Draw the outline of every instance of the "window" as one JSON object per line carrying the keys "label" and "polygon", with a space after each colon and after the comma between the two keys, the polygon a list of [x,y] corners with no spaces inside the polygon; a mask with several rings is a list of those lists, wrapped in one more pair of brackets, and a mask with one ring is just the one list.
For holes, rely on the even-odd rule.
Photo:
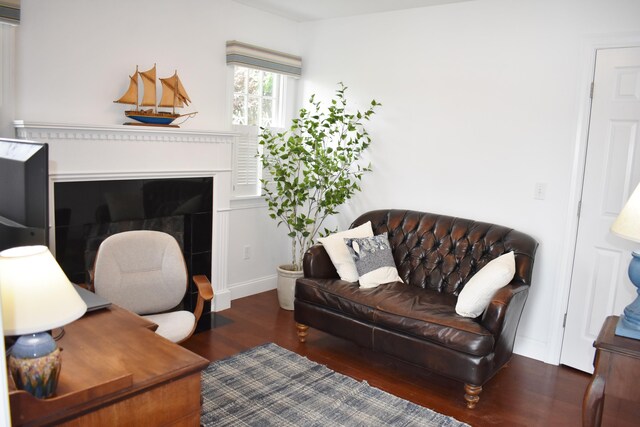
{"label": "window", "polygon": [[244,67],[235,65],[234,70],[234,87],[232,121],[233,125],[264,126],[282,126],[282,116],[284,76],[276,73]]}
{"label": "window", "polygon": [[12,123],[15,117],[14,107],[15,103],[15,44],[16,26],[5,23],[0,10],[0,136],[11,138],[15,138],[15,130]]}
{"label": "window", "polygon": [[259,137],[260,127],[269,127],[273,128],[282,127],[284,123],[285,97],[288,78],[281,74],[234,65],[233,76],[232,125],[237,134],[234,154],[233,189],[233,196],[240,197],[259,196],[260,192],[261,165],[256,155],[259,149]]}
{"label": "window", "polygon": [[299,57],[235,41],[227,41],[227,63],[230,67],[229,99],[232,127],[238,134],[234,148],[233,178],[233,197],[259,196],[261,192],[260,180],[261,174],[260,162],[256,156],[259,146],[258,142],[259,127],[282,128],[290,117],[295,93],[295,79],[300,76],[302,63]]}

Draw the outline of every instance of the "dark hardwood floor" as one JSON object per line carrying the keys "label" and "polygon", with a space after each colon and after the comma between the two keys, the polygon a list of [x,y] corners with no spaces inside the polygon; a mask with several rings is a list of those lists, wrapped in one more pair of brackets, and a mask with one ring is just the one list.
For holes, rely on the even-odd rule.
{"label": "dark hardwood floor", "polygon": [[[349,342],[310,328],[307,343],[303,344],[298,343],[292,313],[279,308],[275,290],[233,301],[232,308],[219,313],[233,323],[196,334],[183,345],[213,362],[266,342],[273,342],[339,372],[360,380],[366,380],[370,385],[475,426],[581,426],[581,410],[582,398],[590,376],[584,373],[565,367],[552,366],[532,359],[517,355],[485,386],[478,406],[472,410],[466,409],[463,402],[463,384],[433,374],[417,373],[416,368],[391,358],[359,347]],[[624,425],[616,422],[610,425]]]}

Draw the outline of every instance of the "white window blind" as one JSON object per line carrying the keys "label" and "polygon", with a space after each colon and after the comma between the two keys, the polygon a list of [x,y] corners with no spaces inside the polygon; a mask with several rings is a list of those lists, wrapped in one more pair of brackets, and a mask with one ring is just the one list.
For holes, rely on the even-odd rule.
{"label": "white window blind", "polygon": [[259,194],[259,180],[260,176],[259,160],[256,156],[258,152],[258,140],[259,126],[234,125],[233,130],[238,133],[236,140],[234,156],[234,184],[233,193],[237,196],[254,196]]}
{"label": "white window blind", "polygon": [[[261,194],[261,184],[259,180],[264,178],[269,180],[271,177],[266,170],[262,169],[261,164],[257,155],[261,148],[258,143],[259,139],[260,128],[255,126],[234,125],[233,129],[237,134],[234,155],[234,165],[235,163],[233,182],[233,192],[236,197],[256,196]],[[275,128],[271,128],[272,133],[278,133],[283,131],[283,128]]]}

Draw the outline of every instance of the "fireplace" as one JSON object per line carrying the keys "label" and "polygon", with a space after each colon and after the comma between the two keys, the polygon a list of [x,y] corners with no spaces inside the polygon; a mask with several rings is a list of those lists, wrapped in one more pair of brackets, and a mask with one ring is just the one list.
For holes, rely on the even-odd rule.
{"label": "fireplace", "polygon": [[[212,311],[221,311],[230,307],[231,295],[227,285],[228,227],[230,211],[233,145],[236,137],[232,132],[166,128],[45,123],[14,121],[17,138],[49,143],[50,200],[51,248],[73,281],[87,282],[86,272],[92,264],[95,250],[107,233],[131,229],[159,229],[169,232],[180,242],[192,273],[204,273],[210,278],[215,292]],[[194,193],[196,187],[207,188],[208,194],[199,196]],[[75,198],[76,208],[67,206]],[[69,195],[65,195],[67,185],[71,189]],[[78,238],[84,234],[87,241]],[[192,303],[187,297],[185,305]]]}
{"label": "fireplace", "polygon": [[[183,252],[190,278],[196,274],[203,274],[211,278],[213,177],[196,177],[192,178],[169,178],[58,182],[54,184],[55,246],[56,258],[72,282],[91,284],[90,276],[98,247],[103,240],[112,234],[132,230],[152,230],[165,232],[176,238]],[[193,311],[197,298],[197,289],[190,279],[187,292],[182,304],[186,310]],[[210,311],[210,307],[205,307],[204,312]]]}

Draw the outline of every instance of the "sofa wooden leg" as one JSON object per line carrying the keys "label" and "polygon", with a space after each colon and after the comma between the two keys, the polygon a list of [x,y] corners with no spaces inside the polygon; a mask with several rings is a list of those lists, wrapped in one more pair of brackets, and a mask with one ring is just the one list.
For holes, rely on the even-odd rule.
{"label": "sofa wooden leg", "polygon": [[299,341],[299,342],[303,343],[306,342],[307,332],[309,326],[303,324],[297,323],[296,322],[297,333]]}
{"label": "sofa wooden leg", "polygon": [[472,409],[475,407],[479,400],[479,395],[482,390],[482,386],[476,386],[468,384],[464,385],[465,394],[464,396],[467,408]]}

